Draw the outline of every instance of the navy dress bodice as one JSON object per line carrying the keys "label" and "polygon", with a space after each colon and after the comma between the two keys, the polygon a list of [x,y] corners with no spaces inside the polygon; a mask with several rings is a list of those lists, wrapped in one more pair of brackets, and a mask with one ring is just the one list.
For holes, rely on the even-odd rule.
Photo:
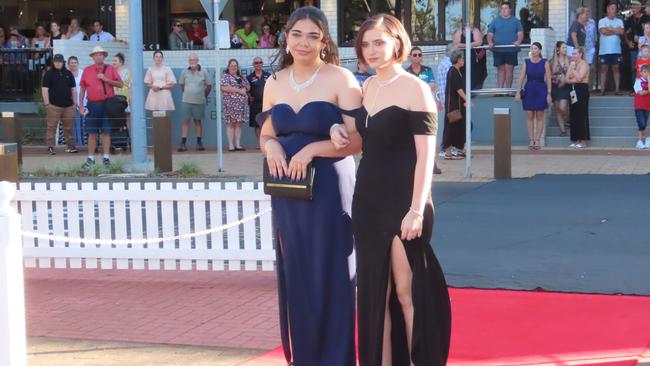
{"label": "navy dress bodice", "polygon": [[[272,204],[276,245],[281,336],[286,360],[297,366],[354,366],[356,362],[354,336],[355,315],[353,278],[354,270],[350,264],[353,257],[353,244],[350,211],[355,179],[355,166],[353,158],[326,158],[316,157],[313,161],[315,172],[313,201],[305,201],[272,197]],[[329,130],[333,123],[342,123],[342,113],[347,113],[330,102],[314,101],[304,105],[297,112],[288,104],[279,104],[257,116],[258,123],[263,123],[269,115],[279,141],[289,158],[311,143],[330,139]]]}

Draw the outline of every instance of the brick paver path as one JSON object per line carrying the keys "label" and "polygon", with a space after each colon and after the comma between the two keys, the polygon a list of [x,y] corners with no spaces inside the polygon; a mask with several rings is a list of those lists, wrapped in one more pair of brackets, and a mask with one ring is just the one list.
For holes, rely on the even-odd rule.
{"label": "brick paver path", "polygon": [[27,335],[35,337],[49,337],[223,347],[269,350],[280,345],[275,272],[232,272],[97,270],[25,269]]}

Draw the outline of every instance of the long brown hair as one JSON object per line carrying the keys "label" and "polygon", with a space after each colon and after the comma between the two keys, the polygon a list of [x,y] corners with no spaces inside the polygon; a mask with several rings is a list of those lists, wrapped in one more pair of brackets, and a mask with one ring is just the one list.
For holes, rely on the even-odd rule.
{"label": "long brown hair", "polygon": [[338,49],[329,31],[328,22],[322,10],[313,6],[304,6],[294,11],[291,15],[286,25],[284,41],[279,47],[278,53],[275,57],[271,64],[271,68],[275,71],[274,64],[278,63],[278,70],[281,70],[293,64],[294,60],[292,55],[287,52],[287,39],[291,30],[299,20],[309,19],[323,32],[323,42],[327,43],[320,57],[324,62],[331,64],[339,65]]}

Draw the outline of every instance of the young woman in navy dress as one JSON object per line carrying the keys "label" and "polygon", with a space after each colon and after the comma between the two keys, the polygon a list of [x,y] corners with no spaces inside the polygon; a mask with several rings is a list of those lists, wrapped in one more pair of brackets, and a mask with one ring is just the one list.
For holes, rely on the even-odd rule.
{"label": "young woman in navy dress", "polygon": [[355,366],[355,342],[354,270],[348,263],[354,260],[352,230],[350,214],[355,170],[354,159],[349,155],[360,147],[360,139],[355,137],[345,150],[336,149],[330,139],[330,126],[352,119],[344,114],[344,110],[355,110],[360,106],[361,94],[358,83],[351,72],[338,66],[337,48],[331,38],[325,16],[319,8],[303,7],[293,12],[287,24],[286,44],[280,45],[279,71],[267,81],[264,92],[263,110],[258,119],[262,124],[261,135],[261,148],[266,157],[272,175],[301,179],[306,173],[308,163],[312,162],[315,167],[314,198],[310,201],[272,197],[272,204],[276,244],[281,336],[287,363],[296,366]]}
{"label": "young woman in navy dress", "polygon": [[428,85],[403,70],[401,64],[410,53],[410,40],[401,23],[394,16],[379,14],[365,21],[358,32],[355,48],[360,62],[364,62],[376,70],[376,75],[364,83],[363,105],[354,122],[334,127],[330,133],[336,146],[348,148],[355,143],[357,132],[362,138],[362,158],[359,165],[353,203],[353,223],[357,260],[359,339],[359,366],[441,366],[446,364],[450,344],[451,314],[449,295],[443,272],[430,244],[434,215],[431,194],[431,188],[435,154],[437,125],[436,105]]}

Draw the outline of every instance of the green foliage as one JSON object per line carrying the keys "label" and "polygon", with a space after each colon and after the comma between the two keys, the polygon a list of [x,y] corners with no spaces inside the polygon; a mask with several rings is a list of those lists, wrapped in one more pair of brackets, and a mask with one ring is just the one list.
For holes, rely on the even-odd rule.
{"label": "green foliage", "polygon": [[180,168],[177,172],[177,173],[179,177],[188,178],[195,178],[204,176],[204,174],[200,167],[194,163],[189,162],[185,162],[183,163],[182,163]]}

